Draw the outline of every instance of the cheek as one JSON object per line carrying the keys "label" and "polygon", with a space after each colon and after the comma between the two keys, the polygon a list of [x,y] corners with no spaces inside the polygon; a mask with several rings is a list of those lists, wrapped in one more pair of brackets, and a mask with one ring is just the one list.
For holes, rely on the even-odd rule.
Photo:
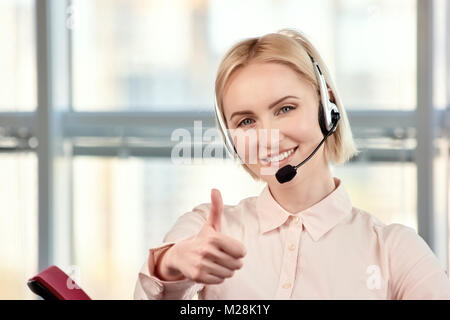
{"label": "cheek", "polygon": [[317,135],[321,133],[318,123],[315,123],[315,120],[311,119],[301,118],[297,117],[295,118],[287,119],[283,126],[280,130],[280,132],[284,138],[292,140],[298,142],[307,142],[316,139]]}
{"label": "cheek", "polygon": [[246,163],[257,164],[257,151],[258,139],[256,133],[257,132],[253,130],[249,130],[245,133],[238,131],[232,134],[235,147],[240,158]]}

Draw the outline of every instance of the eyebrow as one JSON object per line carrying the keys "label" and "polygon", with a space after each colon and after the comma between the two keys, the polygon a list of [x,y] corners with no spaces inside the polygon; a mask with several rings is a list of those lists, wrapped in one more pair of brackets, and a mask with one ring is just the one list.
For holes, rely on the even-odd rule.
{"label": "eyebrow", "polygon": [[[298,97],[290,95],[287,95],[277,100],[270,104],[268,108],[269,110],[271,109],[281,102],[289,98],[294,98],[299,99]],[[230,118],[229,120],[231,121],[234,116],[239,115],[250,114],[254,114],[254,112],[249,110],[245,110],[241,111],[238,111],[233,113]]]}

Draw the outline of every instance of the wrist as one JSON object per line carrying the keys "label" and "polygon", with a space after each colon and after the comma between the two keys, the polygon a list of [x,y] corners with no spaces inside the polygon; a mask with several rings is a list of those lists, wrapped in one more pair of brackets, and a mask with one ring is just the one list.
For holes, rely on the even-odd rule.
{"label": "wrist", "polygon": [[173,257],[175,244],[161,253],[160,257],[155,270],[158,277],[165,281],[173,281],[185,279],[183,275],[173,264]]}

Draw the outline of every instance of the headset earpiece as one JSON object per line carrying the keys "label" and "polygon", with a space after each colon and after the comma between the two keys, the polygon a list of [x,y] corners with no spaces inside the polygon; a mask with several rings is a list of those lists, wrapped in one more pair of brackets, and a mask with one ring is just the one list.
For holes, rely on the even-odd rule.
{"label": "headset earpiece", "polygon": [[340,113],[338,111],[332,110],[331,114],[333,123],[333,125],[336,125],[337,123],[340,119]]}
{"label": "headset earpiece", "polygon": [[328,88],[324,77],[320,68],[318,64],[311,55],[309,55],[313,65],[315,71],[319,86],[320,97],[319,112],[319,124],[322,132],[325,137],[329,132],[333,133],[336,129],[340,116],[338,109],[335,103],[329,99]]}

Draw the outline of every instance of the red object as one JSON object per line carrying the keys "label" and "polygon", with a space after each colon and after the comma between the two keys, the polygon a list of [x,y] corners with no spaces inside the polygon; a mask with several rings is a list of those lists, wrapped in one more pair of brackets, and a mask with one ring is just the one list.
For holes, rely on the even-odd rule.
{"label": "red object", "polygon": [[33,292],[40,296],[45,300],[92,300],[69,276],[56,266],[50,266],[50,267],[42,271],[28,281],[27,285]]}

